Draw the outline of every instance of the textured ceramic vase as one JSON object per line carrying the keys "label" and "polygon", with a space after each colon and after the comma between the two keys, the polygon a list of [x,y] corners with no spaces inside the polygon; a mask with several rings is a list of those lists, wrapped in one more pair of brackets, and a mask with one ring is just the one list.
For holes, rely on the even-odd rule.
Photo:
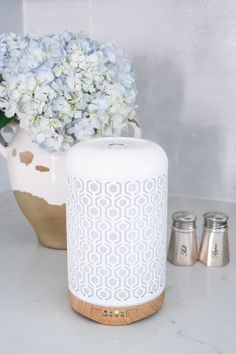
{"label": "textured ceramic vase", "polygon": [[[14,137],[11,142],[7,147],[3,146],[0,140],[0,153],[7,159],[8,171],[12,190],[20,208],[34,229],[41,244],[47,247],[57,249],[67,249],[66,239],[65,184],[65,161],[66,153],[49,153],[39,148],[37,144],[32,143],[31,139],[23,130],[18,128],[18,125],[11,124],[6,127],[14,131]],[[141,137],[141,127],[136,119],[129,121],[129,125],[133,131],[132,136]],[[113,133],[120,136],[122,132],[117,130]]]}
{"label": "textured ceramic vase", "polygon": [[20,208],[34,229],[38,237],[39,242],[46,247],[58,249],[66,249],[66,228],[65,205],[65,190],[64,186],[65,176],[65,153],[49,153],[41,149],[34,143],[32,143],[30,137],[25,134],[23,130],[18,129],[12,142],[5,148],[0,143],[0,152],[7,159],[8,171],[12,190]]}

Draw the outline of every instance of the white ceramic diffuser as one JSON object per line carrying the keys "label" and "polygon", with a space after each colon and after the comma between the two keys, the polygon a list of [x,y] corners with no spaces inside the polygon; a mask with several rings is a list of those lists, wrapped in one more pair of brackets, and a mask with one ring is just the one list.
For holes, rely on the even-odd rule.
{"label": "white ceramic diffuser", "polygon": [[89,140],[76,145],[69,151],[67,159],[67,227],[68,249],[68,270],[70,301],[73,308],[81,314],[100,323],[114,325],[123,325],[139,320],[150,315],[159,310],[163,302],[165,285],[166,251],[167,208],[167,172],[168,164],[166,154],[160,146],[150,141],[139,139],[123,138],[101,138]]}

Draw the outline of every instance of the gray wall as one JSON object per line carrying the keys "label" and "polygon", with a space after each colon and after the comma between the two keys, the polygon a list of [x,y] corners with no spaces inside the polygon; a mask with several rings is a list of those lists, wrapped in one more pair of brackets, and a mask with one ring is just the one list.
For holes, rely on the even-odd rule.
{"label": "gray wall", "polygon": [[[20,33],[23,31],[22,0],[0,0],[0,33],[5,32],[15,32]],[[9,189],[9,182],[7,173],[6,164],[5,160],[0,156],[0,193],[8,189]]]}
{"label": "gray wall", "polygon": [[0,33],[5,32],[12,32],[21,33],[23,29],[23,23],[22,4],[22,0],[0,0]]}
{"label": "gray wall", "polygon": [[114,40],[128,52],[136,70],[139,93],[139,104],[138,115],[143,125],[144,137],[152,139],[160,143],[167,151],[170,163],[170,193],[189,195],[205,198],[236,200],[236,26],[236,0],[201,0],[197,1],[181,0],[57,0],[23,0],[24,32],[33,31],[40,34],[68,30],[84,30],[100,40]]}

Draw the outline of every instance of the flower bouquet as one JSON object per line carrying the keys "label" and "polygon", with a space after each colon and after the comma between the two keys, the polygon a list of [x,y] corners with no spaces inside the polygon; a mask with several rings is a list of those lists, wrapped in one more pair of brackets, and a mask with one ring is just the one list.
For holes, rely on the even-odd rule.
{"label": "flower bouquet", "polygon": [[130,121],[136,129],[136,136],[140,133],[140,125],[135,119],[135,109],[136,91],[134,74],[129,62],[122,51],[112,43],[100,43],[90,38],[83,33],[75,33],[66,32],[55,35],[47,35],[37,38],[30,36],[20,36],[12,33],[0,35],[0,128],[7,126],[16,131],[13,141],[5,147],[0,143],[0,151],[7,159],[9,175],[13,192],[22,211],[33,227],[41,244],[53,248],[66,249],[65,196],[64,184],[65,178],[65,152],[74,144],[82,140],[97,136],[105,136],[120,135],[123,129],[128,127]]}

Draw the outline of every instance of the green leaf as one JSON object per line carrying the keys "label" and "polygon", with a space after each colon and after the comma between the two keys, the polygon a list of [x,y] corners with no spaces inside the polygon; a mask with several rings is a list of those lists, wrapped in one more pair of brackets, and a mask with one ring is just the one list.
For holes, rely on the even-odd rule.
{"label": "green leaf", "polygon": [[11,121],[14,117],[9,118],[5,116],[5,115],[3,111],[0,111],[0,129],[1,129],[9,123],[11,122]]}

